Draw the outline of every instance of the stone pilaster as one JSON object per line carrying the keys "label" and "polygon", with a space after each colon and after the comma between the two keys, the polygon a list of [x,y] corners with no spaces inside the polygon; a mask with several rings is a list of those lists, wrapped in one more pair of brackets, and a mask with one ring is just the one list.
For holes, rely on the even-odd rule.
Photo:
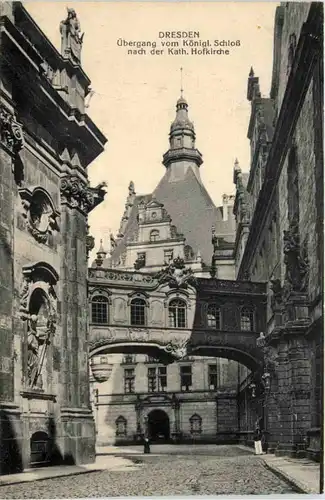
{"label": "stone pilaster", "polygon": [[64,455],[70,457],[72,461],[79,463],[92,462],[95,458],[95,427],[89,400],[89,377],[87,353],[88,319],[87,288],[87,260],[86,256],[87,214],[93,203],[91,193],[87,190],[87,186],[85,181],[76,176],[68,176],[61,181],[62,250],[61,281],[61,312],[63,321],[62,326],[63,389],[61,397],[61,415]]}
{"label": "stone pilaster", "polygon": [[180,438],[180,402],[174,397],[173,399],[172,406],[174,413],[174,417],[173,428],[171,433],[172,437],[175,441],[176,442],[178,442]]}
{"label": "stone pilaster", "polygon": [[0,340],[0,468],[0,474],[14,472],[22,470],[23,466],[21,451],[21,444],[22,440],[19,409],[15,401],[14,372],[14,364],[16,360],[14,345],[13,304],[14,292],[13,268],[14,264],[14,208],[15,186],[14,168],[15,162],[23,143],[21,128],[14,118],[13,110],[8,102],[4,107],[0,98]]}

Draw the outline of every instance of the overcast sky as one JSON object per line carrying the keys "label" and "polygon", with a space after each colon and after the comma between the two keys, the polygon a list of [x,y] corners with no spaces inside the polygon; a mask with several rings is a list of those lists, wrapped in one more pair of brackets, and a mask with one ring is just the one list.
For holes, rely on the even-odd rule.
{"label": "overcast sky", "polygon": [[[242,169],[247,171],[249,166],[249,143],[246,137],[251,104],[246,99],[248,73],[252,65],[260,81],[262,95],[269,95],[273,55],[273,31],[276,2],[212,2],[208,3],[196,2],[181,3],[159,2],[60,2],[24,2],[26,8],[54,45],[60,50],[59,24],[66,16],[66,6],[75,7],[84,35],[81,65],[90,78],[95,93],[90,102],[88,114],[108,139],[105,152],[87,168],[93,185],[103,180],[108,184],[106,199],[90,216],[91,232],[95,237],[97,247],[102,236],[108,245],[109,230],[117,232],[127,196],[129,180],[133,180],[137,194],[151,193],[166,170],[160,161],[167,148],[170,123],[174,119],[176,101],[180,94],[180,69],[182,65],[184,94],[189,104],[189,118],[194,121],[197,138],[196,145],[203,155],[204,162],[201,168],[201,175],[206,187],[216,204],[220,204],[222,193],[233,193],[232,173],[234,160],[238,157]],[[153,41],[159,42],[158,31],[178,31],[200,31],[200,39],[240,40],[241,46],[230,48],[230,55],[160,56],[128,55],[126,48],[117,47],[117,39]]]}

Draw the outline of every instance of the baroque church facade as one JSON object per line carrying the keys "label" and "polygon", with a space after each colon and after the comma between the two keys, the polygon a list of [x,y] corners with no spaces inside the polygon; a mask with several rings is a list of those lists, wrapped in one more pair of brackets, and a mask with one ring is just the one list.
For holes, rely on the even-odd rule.
{"label": "baroque church facade", "polygon": [[62,44],[60,53],[49,41],[20,2],[1,2],[0,9],[0,189],[0,299],[0,474],[16,472],[37,464],[62,463],[89,463],[95,459],[95,427],[89,399],[89,384],[87,338],[87,241],[87,216],[103,199],[105,192],[102,185],[90,187],[86,169],[104,149],[106,139],[85,112],[85,97],[89,91],[90,81],[81,66],[82,39],[79,22],[74,10],[70,8],[60,27]]}

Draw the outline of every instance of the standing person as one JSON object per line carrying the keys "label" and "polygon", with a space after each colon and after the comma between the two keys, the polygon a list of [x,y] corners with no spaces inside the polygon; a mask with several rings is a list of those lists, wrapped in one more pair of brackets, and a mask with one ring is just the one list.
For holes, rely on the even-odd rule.
{"label": "standing person", "polygon": [[146,416],[144,420],[144,453],[146,454],[150,453],[150,448],[149,433],[148,416]]}
{"label": "standing person", "polygon": [[263,454],[262,447],[261,439],[262,435],[261,434],[261,430],[258,422],[257,422],[255,427],[254,438],[255,454],[258,455]]}

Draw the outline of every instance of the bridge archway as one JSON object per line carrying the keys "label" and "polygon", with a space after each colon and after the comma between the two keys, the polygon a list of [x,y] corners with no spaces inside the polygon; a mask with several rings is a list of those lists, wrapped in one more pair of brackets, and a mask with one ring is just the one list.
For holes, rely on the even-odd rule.
{"label": "bridge archway", "polygon": [[122,354],[144,354],[155,358],[159,358],[162,362],[168,364],[173,362],[182,360],[186,356],[203,356],[233,360],[245,366],[253,372],[257,371],[262,365],[262,352],[255,346],[251,346],[247,345],[246,348],[240,344],[236,345],[217,345],[219,344],[211,345],[206,344],[196,345],[189,342],[180,352],[169,350],[167,341],[164,345],[152,342],[151,343],[137,342],[118,342],[113,343],[109,341],[90,345],[89,357],[92,358],[96,356],[119,353]]}

